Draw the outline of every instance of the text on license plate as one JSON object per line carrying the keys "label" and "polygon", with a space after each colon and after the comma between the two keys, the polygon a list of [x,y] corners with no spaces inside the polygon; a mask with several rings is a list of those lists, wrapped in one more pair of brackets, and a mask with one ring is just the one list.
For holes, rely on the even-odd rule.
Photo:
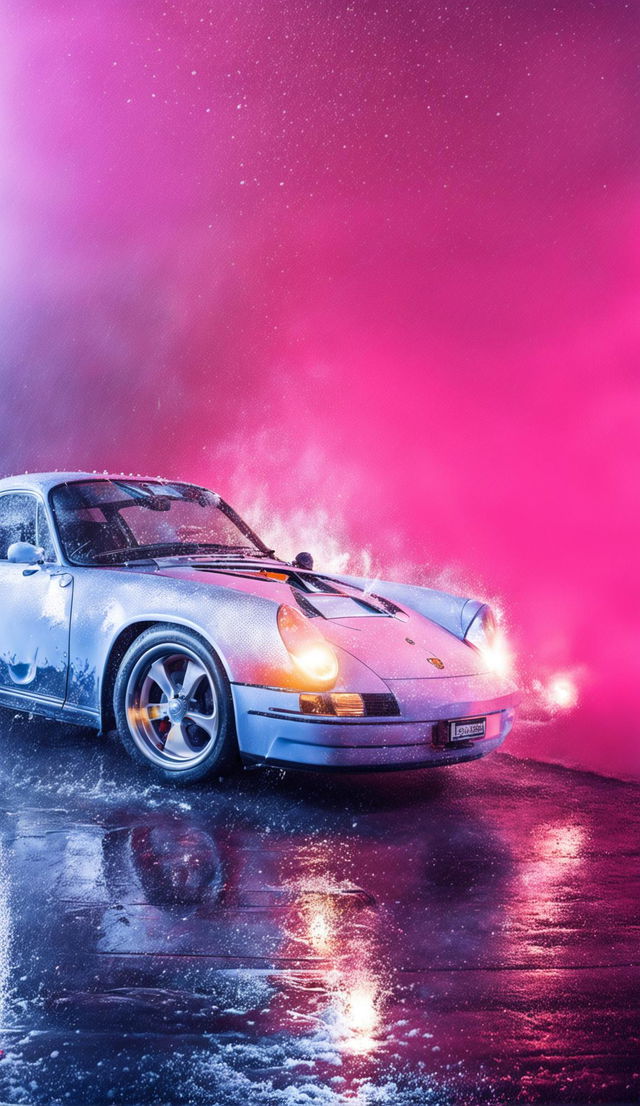
{"label": "text on license plate", "polygon": [[476,718],[450,722],[449,727],[449,741],[455,741],[473,738],[484,737],[486,730],[486,718]]}

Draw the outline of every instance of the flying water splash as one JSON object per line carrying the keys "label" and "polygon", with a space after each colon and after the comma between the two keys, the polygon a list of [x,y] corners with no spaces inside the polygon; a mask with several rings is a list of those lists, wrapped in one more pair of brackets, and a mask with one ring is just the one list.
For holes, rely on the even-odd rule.
{"label": "flying water splash", "polygon": [[370,549],[354,550],[350,545],[347,528],[343,520],[323,507],[295,507],[289,511],[283,510],[276,517],[265,493],[252,497],[242,506],[241,513],[252,527],[277,554],[286,560],[292,560],[300,551],[310,551],[314,558],[315,567],[319,570],[332,573],[370,576],[376,569],[374,555]]}

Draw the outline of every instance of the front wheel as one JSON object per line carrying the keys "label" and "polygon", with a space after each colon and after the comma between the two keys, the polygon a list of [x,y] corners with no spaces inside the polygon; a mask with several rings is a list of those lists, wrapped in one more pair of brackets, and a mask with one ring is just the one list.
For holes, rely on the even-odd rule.
{"label": "front wheel", "polygon": [[136,761],[153,767],[164,781],[179,784],[195,782],[229,770],[238,761],[232,701],[226,675],[208,645],[197,634],[169,625],[159,625],[144,631],[132,644],[123,659],[116,678],[114,693],[114,707],[118,731],[125,748]]}

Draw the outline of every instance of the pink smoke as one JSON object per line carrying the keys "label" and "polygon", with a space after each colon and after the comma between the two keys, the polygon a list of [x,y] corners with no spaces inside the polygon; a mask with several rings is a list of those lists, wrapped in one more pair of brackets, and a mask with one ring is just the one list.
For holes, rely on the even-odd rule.
{"label": "pink smoke", "polygon": [[283,519],[292,544],[374,566],[500,598],[527,687],[572,672],[579,687],[578,706],[520,726],[509,746],[515,751],[627,776],[640,773],[637,709],[638,511],[638,263],[637,24],[623,5],[509,3],[376,5],[289,1],[267,6],[251,0],[161,8],[155,3],[83,5],[65,0],[21,5],[0,20],[5,70],[0,89],[0,187],[5,246],[0,260],[2,360],[2,469],[104,467],[182,475],[211,483],[241,507]]}

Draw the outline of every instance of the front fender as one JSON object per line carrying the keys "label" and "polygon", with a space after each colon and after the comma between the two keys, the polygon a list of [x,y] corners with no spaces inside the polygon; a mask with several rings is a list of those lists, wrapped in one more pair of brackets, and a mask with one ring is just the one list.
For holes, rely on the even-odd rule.
{"label": "front fender", "polygon": [[74,570],[74,597],[70,637],[70,665],[67,700],[68,706],[100,713],[102,684],[112,651],[122,634],[136,624],[167,622],[192,630],[204,637],[215,650],[230,680],[274,684],[274,671],[289,667],[290,662],[276,629],[276,604],[264,598],[220,587],[202,586],[158,576],[82,568]]}
{"label": "front fender", "polygon": [[[172,623],[197,632],[213,647],[232,683],[301,690],[314,690],[313,686],[306,685],[296,670],[277,630],[277,612],[279,601],[219,585],[203,584],[157,575],[114,570],[78,569],[74,571],[74,598],[70,640],[70,670],[66,706],[97,715],[101,713],[103,685],[114,649],[133,626],[154,623]],[[387,690],[378,677],[349,654],[343,653],[340,659],[341,674],[335,690]]]}

